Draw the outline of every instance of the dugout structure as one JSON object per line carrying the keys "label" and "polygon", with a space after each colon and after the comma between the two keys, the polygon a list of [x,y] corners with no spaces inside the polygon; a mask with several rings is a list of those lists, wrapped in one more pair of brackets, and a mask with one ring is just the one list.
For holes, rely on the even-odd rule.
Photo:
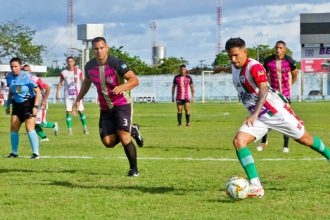
{"label": "dugout structure", "polygon": [[[330,95],[330,13],[305,13],[300,15],[300,32],[301,54],[301,67],[304,87],[302,91],[304,95],[308,95],[312,97],[323,99],[329,99]],[[312,81],[306,81],[307,74]],[[309,90],[308,94],[304,93]]]}

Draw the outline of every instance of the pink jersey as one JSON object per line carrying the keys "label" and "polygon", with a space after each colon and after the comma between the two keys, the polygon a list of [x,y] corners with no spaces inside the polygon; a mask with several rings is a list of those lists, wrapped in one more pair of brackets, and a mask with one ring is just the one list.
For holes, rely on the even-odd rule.
{"label": "pink jersey", "polygon": [[185,75],[183,76],[179,74],[174,77],[173,84],[177,86],[176,96],[176,100],[190,100],[189,90],[189,86],[192,84],[193,84],[192,78],[188,75]]}
{"label": "pink jersey", "polygon": [[266,58],[264,62],[264,66],[269,75],[270,81],[270,86],[274,89],[275,89],[285,96],[286,98],[290,99],[291,93],[291,71],[292,71],[296,69],[296,65],[294,60],[289,56],[285,55],[283,59],[276,59],[275,55]]}
{"label": "pink jersey", "polygon": [[[259,90],[257,86],[259,84],[262,82],[267,82],[266,70],[259,62],[253,59],[249,58],[241,69],[236,69],[232,64],[232,72],[233,82],[235,87],[242,102],[250,113],[254,112],[257,102],[258,97],[257,96]],[[277,113],[281,109],[285,108],[287,100],[280,94],[273,89],[269,88],[269,91],[266,100],[259,116],[266,114],[273,115]]]}
{"label": "pink jersey", "polygon": [[131,103],[130,91],[125,91],[121,94],[114,94],[112,91],[113,88],[124,83],[125,79],[124,80],[124,75],[130,70],[123,61],[113,56],[109,56],[107,61],[105,65],[99,66],[95,58],[91,60],[86,64],[85,69],[85,75],[96,87],[101,110],[108,110],[115,106],[119,106]]}

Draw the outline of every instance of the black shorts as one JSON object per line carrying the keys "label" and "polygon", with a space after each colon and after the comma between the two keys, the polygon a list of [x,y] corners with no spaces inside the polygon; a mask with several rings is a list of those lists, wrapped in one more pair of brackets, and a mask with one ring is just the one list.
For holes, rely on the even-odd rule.
{"label": "black shorts", "polygon": [[118,106],[114,106],[111,110],[103,111],[100,112],[99,127],[99,133],[102,140],[105,136],[118,133],[117,132],[117,130],[123,130],[129,132],[130,132],[131,128],[131,119],[132,117],[131,104],[125,104],[127,105]]}
{"label": "black shorts", "polygon": [[21,123],[22,123],[27,119],[31,117],[32,117],[33,113],[33,108],[35,100],[35,98],[32,98],[28,100],[21,103],[20,103],[13,101],[12,102],[13,107],[12,111],[12,115],[17,115]]}
{"label": "black shorts", "polygon": [[188,99],[179,99],[181,100],[176,100],[176,103],[179,105],[184,105],[186,103],[190,103],[190,100]]}

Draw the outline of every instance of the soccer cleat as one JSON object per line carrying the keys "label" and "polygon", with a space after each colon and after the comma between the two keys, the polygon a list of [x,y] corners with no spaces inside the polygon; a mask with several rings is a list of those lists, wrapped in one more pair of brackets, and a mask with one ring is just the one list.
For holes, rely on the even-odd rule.
{"label": "soccer cleat", "polygon": [[33,153],[30,158],[33,159],[39,159],[40,158],[38,154]]}
{"label": "soccer cleat", "polygon": [[265,143],[260,143],[260,145],[256,147],[256,150],[260,152],[261,151],[262,151],[267,147],[268,143],[268,141]]}
{"label": "soccer cleat", "polygon": [[186,126],[189,127],[191,126],[190,123],[186,123]]}
{"label": "soccer cleat", "polygon": [[289,153],[289,148],[287,147],[283,147],[283,153]]}
{"label": "soccer cleat", "polygon": [[49,142],[49,138],[45,137],[47,138],[44,138],[40,139],[40,142]]}
{"label": "soccer cleat", "polygon": [[144,140],[139,129],[141,127],[137,124],[134,124],[131,126],[132,128],[131,134],[133,138],[134,138],[136,142],[139,147],[143,147],[144,143]]}
{"label": "soccer cleat", "polygon": [[177,126],[179,127],[183,125],[181,124],[180,122]]}
{"label": "soccer cleat", "polygon": [[83,134],[88,135],[89,135],[89,131],[87,127],[83,127]]}
{"label": "soccer cleat", "polygon": [[13,153],[11,153],[6,157],[9,158],[18,158],[18,155]]}
{"label": "soccer cleat", "polygon": [[58,122],[54,122],[54,126],[53,131],[55,136],[59,135],[58,134],[59,129]]}
{"label": "soccer cleat", "polygon": [[68,135],[72,136],[71,135],[73,134],[72,129],[73,128],[68,128]]}
{"label": "soccer cleat", "polygon": [[139,175],[139,171],[136,169],[130,169],[128,173],[128,176],[131,177],[138,177]]}
{"label": "soccer cleat", "polygon": [[264,190],[262,186],[258,186],[253,184],[250,184],[249,188],[248,197],[251,198],[262,198],[264,195]]}

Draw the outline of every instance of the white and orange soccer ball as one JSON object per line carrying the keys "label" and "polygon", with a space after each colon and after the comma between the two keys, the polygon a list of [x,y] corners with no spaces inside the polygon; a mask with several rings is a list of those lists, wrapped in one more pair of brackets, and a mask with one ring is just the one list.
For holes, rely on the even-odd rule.
{"label": "white and orange soccer ball", "polygon": [[239,176],[233,176],[226,184],[226,194],[231,198],[235,200],[239,200],[244,199],[248,197],[249,189],[249,184],[248,180],[243,177]]}

